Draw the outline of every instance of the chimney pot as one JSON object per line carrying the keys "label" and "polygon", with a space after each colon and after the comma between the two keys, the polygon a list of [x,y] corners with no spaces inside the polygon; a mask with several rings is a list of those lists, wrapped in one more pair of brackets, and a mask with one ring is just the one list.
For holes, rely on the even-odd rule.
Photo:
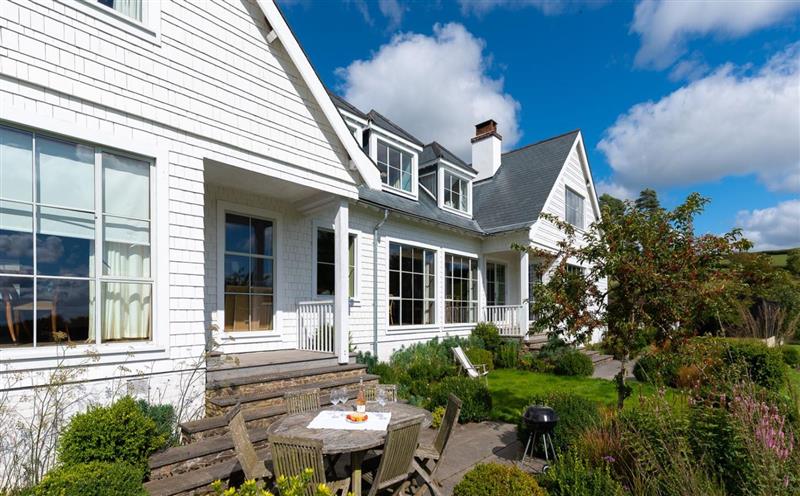
{"label": "chimney pot", "polygon": [[475,126],[476,131],[475,133],[475,137],[479,137],[487,134],[496,133],[497,131],[497,124],[494,120],[490,119],[480,123]]}

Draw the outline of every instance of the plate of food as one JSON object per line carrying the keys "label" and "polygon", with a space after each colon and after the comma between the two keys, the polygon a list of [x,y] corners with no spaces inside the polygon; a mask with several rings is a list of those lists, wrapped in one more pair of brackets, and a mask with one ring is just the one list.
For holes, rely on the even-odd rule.
{"label": "plate of food", "polygon": [[365,413],[360,413],[354,412],[346,415],[346,421],[353,423],[360,423],[368,421],[368,415]]}

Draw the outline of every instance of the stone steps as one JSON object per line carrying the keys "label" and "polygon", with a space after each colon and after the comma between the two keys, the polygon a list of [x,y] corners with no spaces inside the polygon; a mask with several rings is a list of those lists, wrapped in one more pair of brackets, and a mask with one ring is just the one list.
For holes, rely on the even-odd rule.
{"label": "stone steps", "polygon": [[[224,415],[227,410],[239,403],[246,409],[278,406],[283,404],[283,397],[287,390],[282,388],[274,390],[257,392],[248,394],[237,394],[207,399],[206,409],[207,415]],[[329,393],[331,389],[343,387],[354,388],[363,380],[365,384],[377,383],[380,376],[365,374],[345,376],[341,378],[310,383],[291,390],[305,389],[309,387],[319,388],[322,393]]]}
{"label": "stone steps", "polygon": [[540,350],[547,342],[548,338],[546,334],[537,334],[535,335],[529,336],[527,340],[521,340],[521,344],[523,352],[536,352]]}
{"label": "stone steps", "polygon": [[206,405],[207,415],[217,415],[221,413],[212,401],[218,399],[263,394],[279,391],[284,392],[302,387],[312,387],[316,384],[328,382],[347,377],[360,377],[366,372],[366,366],[361,364],[352,364],[317,367],[312,365],[308,368],[268,374],[254,374],[206,382]]}
{"label": "stone steps", "polygon": [[611,355],[601,354],[600,352],[593,350],[581,350],[584,354],[590,357],[595,367],[596,366],[611,361],[615,358]]}
{"label": "stone steps", "polygon": [[[330,353],[295,350],[286,350],[277,354],[273,352],[253,352],[222,355],[218,354],[209,358],[207,362],[207,371],[206,378],[207,382],[217,382],[247,376],[266,375],[312,368],[330,367],[338,365],[338,358]],[[355,363],[356,354],[350,354],[349,363]]]}
{"label": "stone steps", "polygon": [[289,350],[277,352],[251,353],[229,356],[216,356],[209,359],[206,386],[206,418],[180,424],[182,445],[153,455],[149,460],[150,480],[144,486],[151,495],[166,496],[210,494],[210,483],[218,479],[227,481],[232,474],[240,470],[224,414],[230,408],[241,402],[243,415],[251,439],[262,458],[268,460],[267,429],[272,423],[287,414],[283,399],[286,392],[318,387],[321,391],[320,403],[324,406],[330,404],[330,390],[341,387],[348,387],[351,398],[357,395],[357,386],[362,379],[365,384],[378,383],[378,376],[366,374],[366,365],[353,363],[339,364],[331,354]]}

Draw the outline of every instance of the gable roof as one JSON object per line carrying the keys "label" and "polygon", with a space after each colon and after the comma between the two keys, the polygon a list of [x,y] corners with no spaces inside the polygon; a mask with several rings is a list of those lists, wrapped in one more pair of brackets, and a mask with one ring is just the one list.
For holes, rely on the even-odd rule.
{"label": "gable roof", "polygon": [[333,103],[328,93],[277,5],[273,0],[256,0],[269,24],[272,28],[288,54],[335,133],[341,142],[364,182],[370,189],[381,189],[381,182],[379,172],[350,132],[341,115]]}
{"label": "gable roof", "polygon": [[477,174],[477,171],[443,146],[437,142],[434,141],[424,146],[419,158],[419,163],[422,164],[438,159],[443,159],[454,165],[472,173]]}
{"label": "gable roof", "polygon": [[423,146],[423,143],[418,139],[378,112],[373,109],[368,112],[367,116],[379,126],[421,147]]}
{"label": "gable roof", "polygon": [[488,234],[525,227],[536,222],[556,182],[580,131],[576,130],[502,154],[501,165],[493,177],[473,183],[473,216],[484,231]]}

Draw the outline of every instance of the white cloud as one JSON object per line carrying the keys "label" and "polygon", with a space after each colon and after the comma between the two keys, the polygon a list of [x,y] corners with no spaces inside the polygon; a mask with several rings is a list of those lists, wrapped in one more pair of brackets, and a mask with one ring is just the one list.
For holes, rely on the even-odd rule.
{"label": "white cloud", "polygon": [[758,71],[746,73],[730,65],[723,66],[708,76],[690,83],[657,101],[637,104],[620,116],[606,132],[598,147],[605,155],[614,172],[613,181],[629,189],[686,185],[716,180],[727,176],[755,174],[769,189],[776,191],[800,191],[800,77],[800,43],[796,43],[775,56]]}
{"label": "white cloud", "polygon": [[635,59],[636,65],[664,69],[670,65],[685,52],[687,41],[691,38],[712,34],[723,37],[735,38],[776,23],[787,20],[787,16],[800,9],[800,2],[789,0],[742,0],[688,1],[642,0],[636,6],[631,31],[641,35],[641,45]]}
{"label": "white cloud", "polygon": [[393,31],[401,25],[406,8],[406,7],[399,2],[399,0],[379,0],[378,4],[380,12],[390,21],[387,27],[387,31]]}
{"label": "white cloud", "polygon": [[488,55],[484,54],[485,42],[474,36],[460,24],[453,23],[444,25],[435,25],[431,36],[413,33],[397,34],[388,44],[381,46],[369,60],[358,60],[336,71],[343,81],[340,87],[345,99],[363,110],[374,108],[425,142],[437,140],[468,161],[470,156],[470,139],[474,133],[474,125],[489,118],[497,120],[505,147],[514,145],[520,139],[519,120],[519,103],[510,95],[504,92],[502,78],[492,78],[487,72],[490,64]]}
{"label": "white cloud", "polygon": [[738,213],[736,222],[743,230],[745,236],[753,242],[755,250],[782,249],[800,247],[800,200],[789,200],[780,203],[774,207],[749,211],[743,210]]}
{"label": "white cloud", "polygon": [[669,79],[674,82],[681,81],[694,81],[704,76],[710,71],[710,67],[704,61],[701,55],[696,54],[689,58],[681,61],[674,65],[669,74]]}
{"label": "white cloud", "polygon": [[616,198],[625,200],[634,199],[638,197],[639,192],[609,180],[600,180],[595,185],[598,196],[602,196],[604,194],[608,194]]}
{"label": "white cloud", "polygon": [[458,0],[463,14],[473,14],[479,16],[483,15],[496,8],[508,8],[515,9],[532,7],[538,9],[545,15],[557,15],[569,11],[573,11],[582,7],[596,7],[604,5],[607,0],[496,0]]}

